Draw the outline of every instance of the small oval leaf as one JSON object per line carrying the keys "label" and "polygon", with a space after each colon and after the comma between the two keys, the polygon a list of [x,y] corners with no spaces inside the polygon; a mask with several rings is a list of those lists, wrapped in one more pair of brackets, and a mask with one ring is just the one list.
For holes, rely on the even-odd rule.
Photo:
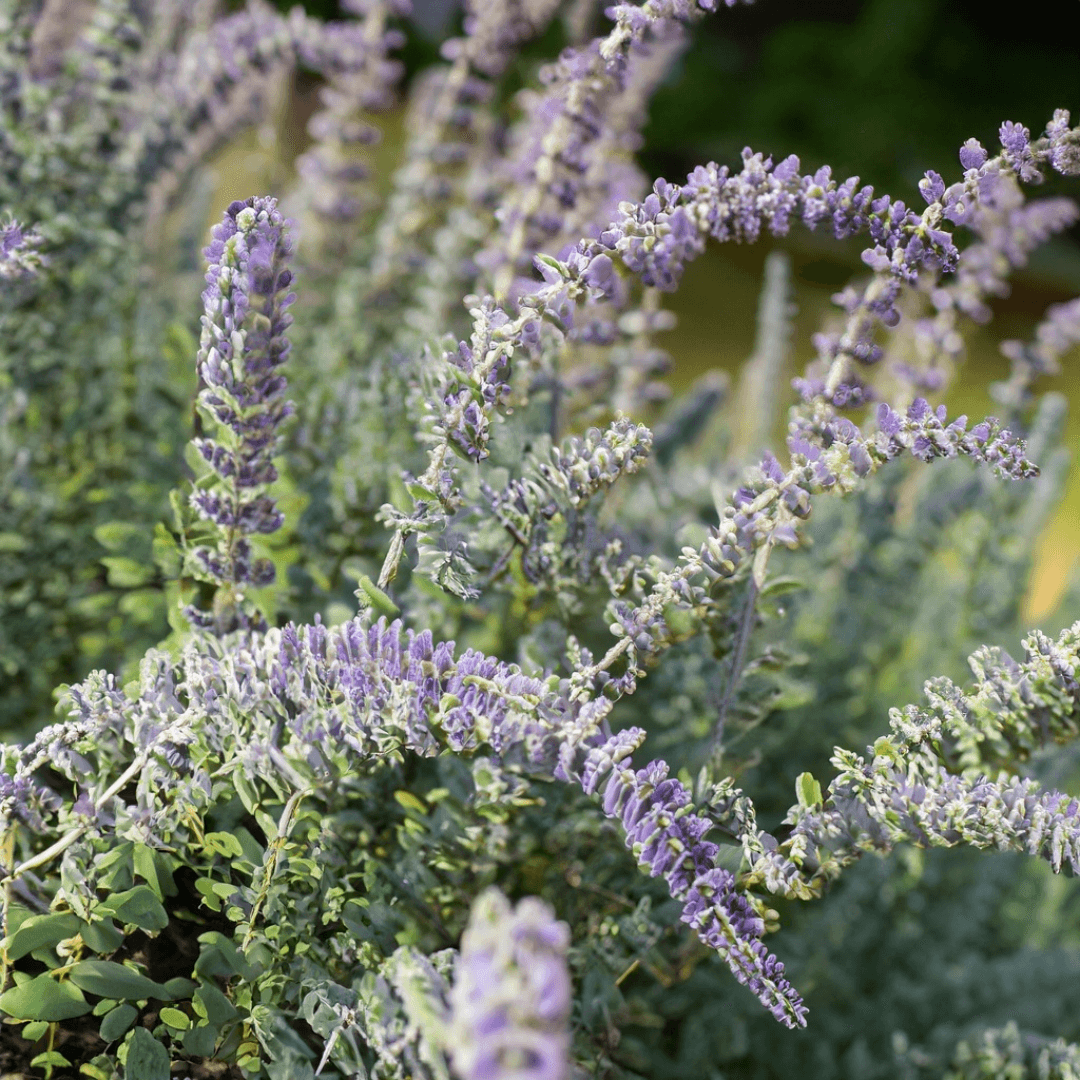
{"label": "small oval leaf", "polygon": [[160,1009],[159,1015],[159,1019],[168,1026],[185,1032],[191,1025],[191,1020],[184,1012],[179,1009],[168,1007]]}
{"label": "small oval leaf", "polygon": [[158,995],[161,1000],[167,1000],[171,1001],[189,998],[196,989],[197,985],[193,980],[178,976],[168,980],[161,986],[165,992]]}
{"label": "small oval leaf", "polygon": [[118,1006],[108,1013],[102,1021],[99,1030],[101,1038],[106,1042],[112,1042],[121,1037],[131,1026],[138,1014],[138,1009],[134,1006],[126,1003]]}
{"label": "small oval leaf", "polygon": [[155,931],[163,929],[168,925],[168,916],[164,908],[150,887],[145,885],[139,885],[108,898],[99,905],[99,909],[112,913],[121,922],[135,925],[146,931]]}
{"label": "small oval leaf", "polygon": [[207,850],[228,857],[239,856],[243,855],[243,849],[234,835],[226,832],[213,832],[205,834],[204,845]]}
{"label": "small oval leaf", "polygon": [[210,983],[205,983],[194,992],[193,1007],[212,1024],[223,1024],[237,1017],[239,1013],[222,991]]}
{"label": "small oval leaf", "polygon": [[25,1024],[20,1033],[21,1038],[31,1043],[36,1042],[48,1032],[50,1024],[45,1021],[34,1021],[29,1023]]}
{"label": "small oval leaf", "polygon": [[420,798],[410,791],[402,789],[394,792],[394,798],[401,806],[407,809],[411,809],[423,814],[427,814],[427,806]]}
{"label": "small oval leaf", "polygon": [[146,1028],[136,1027],[132,1033],[128,1048],[125,1066],[125,1080],[170,1080],[170,1057],[168,1051]]}
{"label": "small oval leaf", "polygon": [[97,954],[108,954],[116,951],[123,942],[124,938],[122,933],[110,919],[99,922],[89,923],[81,923],[79,932],[85,944]]}
{"label": "small oval leaf", "polygon": [[205,946],[195,966],[195,974],[205,976],[238,974],[244,979],[250,981],[257,977],[256,971],[231,941],[218,931],[208,931],[198,936],[198,941]]}
{"label": "small oval leaf", "polygon": [[54,1067],[71,1067],[71,1062],[56,1050],[44,1052],[35,1056],[30,1063],[31,1067],[38,1068],[47,1066]]}
{"label": "small oval leaf", "polygon": [[195,1056],[208,1057],[213,1054],[219,1034],[218,1026],[211,1024],[200,1024],[199,1026],[192,1028],[185,1032],[182,1038],[182,1046],[186,1052]]}

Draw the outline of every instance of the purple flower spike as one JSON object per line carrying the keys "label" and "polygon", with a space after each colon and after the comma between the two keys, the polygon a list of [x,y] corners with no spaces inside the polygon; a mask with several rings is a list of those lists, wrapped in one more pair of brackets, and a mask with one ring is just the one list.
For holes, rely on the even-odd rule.
{"label": "purple flower spike", "polygon": [[200,517],[217,527],[219,534],[216,551],[202,546],[193,552],[194,563],[203,576],[219,585],[243,586],[266,584],[273,580],[273,567],[264,559],[252,559],[247,535],[271,533],[280,527],[284,517],[264,490],[278,478],[273,462],[280,424],[294,411],[285,399],[286,381],[279,370],[288,357],[290,345],[284,333],[293,320],[286,310],[295,298],[288,290],[294,278],[287,264],[293,250],[274,198],[255,197],[231,203],[204,253],[209,261],[203,298],[205,312],[197,364],[202,387],[198,399],[199,411],[221,431],[221,437],[196,438],[192,443],[211,471],[213,485],[193,491],[190,501]]}
{"label": "purple flower spike", "polygon": [[1050,148],[1050,163],[1057,172],[1067,176],[1080,175],[1080,134],[1074,129],[1070,129],[1070,114],[1068,110],[1058,109],[1046,129],[1046,135]]}
{"label": "purple flower spike", "polygon": [[563,1080],[568,1076],[569,1020],[571,1005],[571,984],[565,959],[570,937],[566,924],[556,921],[550,907],[534,897],[525,897],[514,909],[498,889],[490,889],[477,898],[462,940],[453,989],[450,996],[453,1018],[450,1041],[455,1074],[463,1080]]}
{"label": "purple flower spike", "polygon": [[1024,181],[1031,182],[1040,178],[1032,151],[1029,129],[1017,123],[1006,121],[1000,127],[1000,141],[1005,153],[1006,161],[1020,176]]}
{"label": "purple flower spike", "polygon": [[663,876],[673,898],[684,904],[682,920],[694,928],[704,942],[718,951],[740,983],[748,986],[778,1021],[789,1027],[805,1026],[806,1008],[794,987],[783,977],[784,965],[763,946],[764,924],[748,899],[737,891],[733,874],[715,866],[719,846],[703,838],[714,824],[709,819],[691,813],[692,795],[678,779],[668,777],[668,764],[657,759],[640,771],[620,763],[641,740],[640,729],[629,729],[588,750],[581,773],[581,785],[589,792],[597,790],[604,775],[609,774],[603,792],[604,814],[623,823],[626,845],[635,853],[640,867],[654,877]]}

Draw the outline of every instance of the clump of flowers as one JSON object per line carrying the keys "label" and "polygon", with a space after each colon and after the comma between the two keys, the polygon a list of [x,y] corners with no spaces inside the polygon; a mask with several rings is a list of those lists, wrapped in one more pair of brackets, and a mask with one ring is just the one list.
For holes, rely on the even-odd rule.
{"label": "clump of flowers", "polygon": [[526,896],[514,910],[500,893],[493,890],[478,897],[461,940],[461,949],[449,1002],[452,1010],[451,1060],[458,1075],[469,1080],[495,1075],[520,1075],[545,1080],[564,1080],[570,1040],[568,1026],[571,1004],[571,985],[564,961],[570,935],[567,927],[553,918],[551,910],[539,900]]}

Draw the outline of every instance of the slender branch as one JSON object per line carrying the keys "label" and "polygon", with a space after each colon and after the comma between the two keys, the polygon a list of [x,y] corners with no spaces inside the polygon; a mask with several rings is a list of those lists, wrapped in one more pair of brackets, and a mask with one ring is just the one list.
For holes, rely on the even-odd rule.
{"label": "slender branch", "polygon": [[242,947],[245,953],[255,933],[255,924],[260,910],[268,895],[270,884],[274,876],[279,859],[288,837],[288,831],[299,803],[307,796],[313,793],[314,788],[307,788],[294,792],[286,803],[278,823],[278,834],[269,845],[268,856],[263,866],[263,875],[259,893],[253,905]]}
{"label": "slender branch", "polygon": [[[16,867],[0,881],[0,885],[7,886],[24,873],[47,863],[62,853],[82,836],[92,826],[89,821],[74,828],[49,847]],[[142,771],[156,747],[157,741],[146,748],[114,783],[106,790],[95,804],[94,811],[98,810],[117,794]]]}
{"label": "slender branch", "polygon": [[746,651],[753,626],[756,609],[756,601],[759,591],[756,581],[752,575],[749,581],[747,597],[738,628],[729,674],[722,699],[719,705],[717,719],[712,741],[712,753],[718,754],[721,748],[727,713],[740,683],[744,664]]}

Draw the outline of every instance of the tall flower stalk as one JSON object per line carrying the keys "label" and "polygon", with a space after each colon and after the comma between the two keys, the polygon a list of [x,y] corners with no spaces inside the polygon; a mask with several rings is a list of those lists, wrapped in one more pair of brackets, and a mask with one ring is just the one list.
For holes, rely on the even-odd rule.
{"label": "tall flower stalk", "polygon": [[185,612],[194,625],[222,632],[245,620],[238,613],[245,588],[269,585],[275,578],[274,566],[267,558],[253,558],[250,536],[277,531],[284,517],[267,491],[278,475],[273,463],[281,425],[294,409],[285,399],[286,380],[280,369],[289,356],[290,344],[285,334],[293,319],[287,310],[296,296],[288,290],[294,278],[288,264],[293,251],[285,223],[273,198],[253,197],[231,203],[204,253],[209,262],[197,366],[201,385],[197,402],[199,414],[213,426],[214,434],[194,438],[192,444],[209,469],[190,495],[191,506],[213,528],[214,544],[200,544],[189,552],[189,566],[198,577],[219,587],[213,614],[189,606]]}

